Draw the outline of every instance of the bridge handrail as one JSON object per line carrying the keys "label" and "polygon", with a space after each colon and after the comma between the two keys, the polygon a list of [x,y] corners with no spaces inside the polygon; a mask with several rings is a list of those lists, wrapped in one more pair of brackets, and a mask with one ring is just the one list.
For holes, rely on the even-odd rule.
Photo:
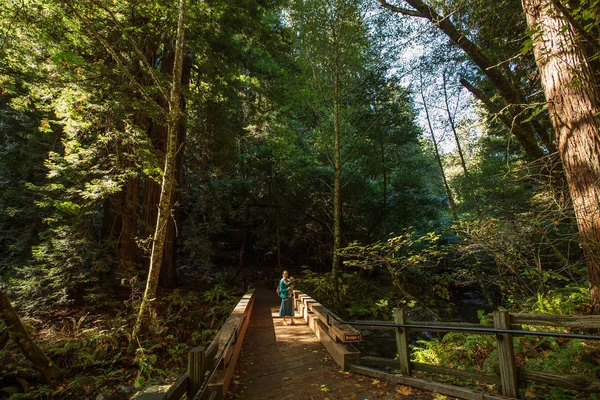
{"label": "bridge handrail", "polygon": [[[361,362],[400,367],[405,384],[410,384],[411,380],[410,376],[413,369],[429,373],[449,375],[479,380],[491,383],[500,383],[503,394],[518,399],[518,379],[537,381],[583,391],[600,392],[600,380],[581,376],[560,376],[547,373],[519,370],[516,366],[512,339],[512,335],[565,338],[587,340],[600,340],[599,335],[523,330],[515,322],[535,326],[568,326],[583,329],[593,329],[600,330],[600,316],[567,317],[558,315],[542,315],[510,313],[506,311],[497,311],[493,313],[494,325],[490,326],[471,324],[434,322],[405,322],[406,316],[404,310],[397,310],[394,316],[395,323],[384,321],[344,321],[332,315],[340,324],[396,330],[396,335],[399,360],[382,359],[377,357],[361,357]],[[409,330],[420,331],[436,331],[469,333],[496,336],[499,362],[499,379],[493,375],[447,367],[411,362],[408,344],[408,334]],[[361,373],[372,374],[372,376],[383,377],[375,370],[357,366],[351,370]]]}
{"label": "bridge handrail", "polygon": [[[600,380],[592,377],[576,375],[558,375],[519,369],[516,364],[512,336],[523,335],[545,337],[553,337],[600,341],[600,335],[524,330],[521,325],[563,327],[581,330],[591,330],[600,331],[600,316],[566,316],[547,314],[522,314],[497,311],[492,314],[493,324],[477,324],[442,322],[407,321],[405,310],[398,309],[394,313],[394,321],[345,321],[321,305],[318,301],[299,291],[295,291],[296,304],[311,327],[321,324],[323,329],[331,331],[334,326],[344,326],[367,327],[374,329],[395,330],[398,359],[364,356],[359,353],[356,361],[343,359],[337,362],[344,369],[348,368],[354,372],[448,395],[468,399],[505,399],[505,397],[489,393],[478,392],[470,389],[412,377],[412,370],[433,374],[446,375],[499,385],[504,396],[515,398],[519,396],[518,385],[519,381],[535,381],[579,391],[592,392],[600,392]],[[495,374],[471,371],[410,361],[409,331],[426,331],[459,332],[486,335],[495,335],[498,355],[498,367]],[[400,375],[387,373],[383,371],[360,365],[365,364],[390,367],[400,371]]]}
{"label": "bridge handrail", "polygon": [[511,329],[499,329],[491,327],[469,326],[447,325],[431,325],[426,323],[416,322],[412,322],[401,324],[383,322],[349,321],[344,321],[332,315],[329,315],[341,324],[345,324],[357,326],[397,328],[401,329],[404,328],[423,332],[430,331],[453,332],[484,334],[494,334],[499,338],[504,334],[509,334],[527,336],[553,337],[589,340],[600,340],[600,335],[594,335],[573,334],[567,333],[538,331]]}
{"label": "bridge handrail", "polygon": [[[168,400],[180,400],[185,394],[188,400],[211,399],[222,399],[227,391],[233,375],[239,353],[250,318],[255,297],[254,289],[250,289],[240,300],[211,343],[207,348],[200,346],[192,348],[188,354],[188,368],[162,396],[157,397],[155,393],[153,399]],[[214,382],[218,376],[222,382]],[[229,360],[224,362],[227,355],[229,355]],[[139,400],[144,397],[138,397]]]}

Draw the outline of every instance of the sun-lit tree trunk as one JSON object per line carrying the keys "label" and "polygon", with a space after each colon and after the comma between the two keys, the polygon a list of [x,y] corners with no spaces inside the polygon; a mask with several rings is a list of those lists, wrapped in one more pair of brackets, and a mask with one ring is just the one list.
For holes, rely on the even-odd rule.
{"label": "sun-lit tree trunk", "polygon": [[175,59],[169,104],[168,123],[168,132],[164,168],[163,172],[156,227],[154,235],[147,282],[134,329],[132,333],[132,340],[136,341],[142,329],[144,318],[151,301],[155,298],[158,284],[163,253],[163,248],[167,230],[167,224],[171,216],[171,200],[174,183],[176,179],[175,169],[177,149],[177,136],[180,118],[180,100],[182,93],[182,86],[181,82],[183,63],[184,22],[185,16],[186,0],[180,0],[175,51]]}
{"label": "sun-lit tree trunk", "polygon": [[448,200],[448,205],[455,221],[458,221],[458,216],[454,199],[448,183],[439,152],[437,140],[435,136],[430,117],[425,97],[423,91],[423,81],[421,80],[420,92],[422,100],[427,122],[431,135],[436,157],[437,162],[440,169],[441,175],[443,180],[444,186]]}
{"label": "sun-lit tree trunk", "polygon": [[445,74],[444,73],[443,77],[444,101],[450,127],[456,142],[457,150],[460,160],[468,190],[474,206],[477,216],[481,219],[481,211],[479,207],[475,193],[466,164],[463,150],[457,132],[453,114],[450,108],[448,100],[447,86],[447,82]]}
{"label": "sun-lit tree trunk", "polygon": [[600,313],[600,113],[600,91],[579,39],[572,26],[551,0],[521,0],[527,18],[528,28],[534,32],[534,52],[553,125],[556,130],[558,149],[566,174],[572,199],[582,245],[585,253],[594,312]]}
{"label": "sun-lit tree trunk", "polygon": [[0,316],[4,322],[9,332],[12,339],[18,346],[24,355],[33,365],[36,370],[42,374],[47,381],[52,381],[58,378],[61,374],[60,370],[53,361],[49,359],[46,355],[32,339],[24,327],[20,318],[12,306],[10,300],[0,285]]}

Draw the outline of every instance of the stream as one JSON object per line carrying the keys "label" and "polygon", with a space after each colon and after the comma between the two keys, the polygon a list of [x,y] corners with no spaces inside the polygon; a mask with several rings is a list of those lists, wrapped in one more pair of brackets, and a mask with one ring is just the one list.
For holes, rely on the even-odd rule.
{"label": "stream", "polygon": [[[454,292],[453,299],[450,309],[454,310],[450,315],[445,315],[440,321],[455,322],[476,323],[480,322],[476,313],[480,310],[484,310],[487,314],[493,310],[484,299],[480,292],[476,290],[468,290],[463,292]],[[365,327],[359,327],[363,335],[363,341],[354,344],[364,355],[377,357],[390,358],[394,358],[396,354],[396,349],[395,332],[391,330],[370,330]],[[418,345],[418,340],[423,340],[430,339],[436,336],[443,337],[444,333],[415,332],[411,332],[410,345]],[[434,315],[422,311],[417,313],[408,313],[408,319],[414,321],[439,321]]]}

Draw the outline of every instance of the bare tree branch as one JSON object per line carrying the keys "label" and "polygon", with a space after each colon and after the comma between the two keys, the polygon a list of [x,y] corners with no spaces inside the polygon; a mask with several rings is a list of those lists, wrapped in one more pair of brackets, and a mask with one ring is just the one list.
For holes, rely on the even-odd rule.
{"label": "bare tree branch", "polygon": [[415,17],[426,18],[426,16],[419,12],[419,11],[407,9],[395,6],[388,3],[384,0],[379,0],[380,4],[385,8],[394,12],[401,13],[401,14]]}

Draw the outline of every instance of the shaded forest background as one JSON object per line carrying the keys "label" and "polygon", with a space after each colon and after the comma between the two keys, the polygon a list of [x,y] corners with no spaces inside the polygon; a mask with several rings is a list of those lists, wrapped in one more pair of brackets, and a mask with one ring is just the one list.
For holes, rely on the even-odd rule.
{"label": "shaded forest background", "polygon": [[[391,319],[393,308],[404,307],[414,319],[477,320],[476,310],[509,309],[528,313],[597,314],[600,297],[598,146],[599,1],[527,1],[407,0],[403,2],[344,0],[213,0],[187,3],[181,98],[182,119],[178,126],[173,198],[160,271],[159,290],[137,349],[130,350],[131,334],[148,275],[167,142],[169,97],[174,67],[178,8],[176,2],[2,0],[0,20],[0,292],[7,295],[31,335],[66,376],[47,385],[10,339],[6,322],[0,327],[0,398],[89,398],[107,387],[123,394],[177,374],[190,347],[209,343],[241,294],[253,281],[266,279],[273,288],[283,269],[298,277],[299,287],[350,319]],[[567,26],[554,39],[566,38],[574,78],[564,86],[592,92],[589,137],[581,136],[578,148],[557,123],[569,118],[554,99],[548,112],[548,70],[539,62],[551,53],[538,45],[550,35],[527,11],[542,5]],[[598,376],[598,348],[548,342],[523,342],[525,349],[554,351],[527,363]],[[425,350],[467,364],[469,356],[431,345]],[[531,398],[561,398],[561,394],[535,388]]]}

